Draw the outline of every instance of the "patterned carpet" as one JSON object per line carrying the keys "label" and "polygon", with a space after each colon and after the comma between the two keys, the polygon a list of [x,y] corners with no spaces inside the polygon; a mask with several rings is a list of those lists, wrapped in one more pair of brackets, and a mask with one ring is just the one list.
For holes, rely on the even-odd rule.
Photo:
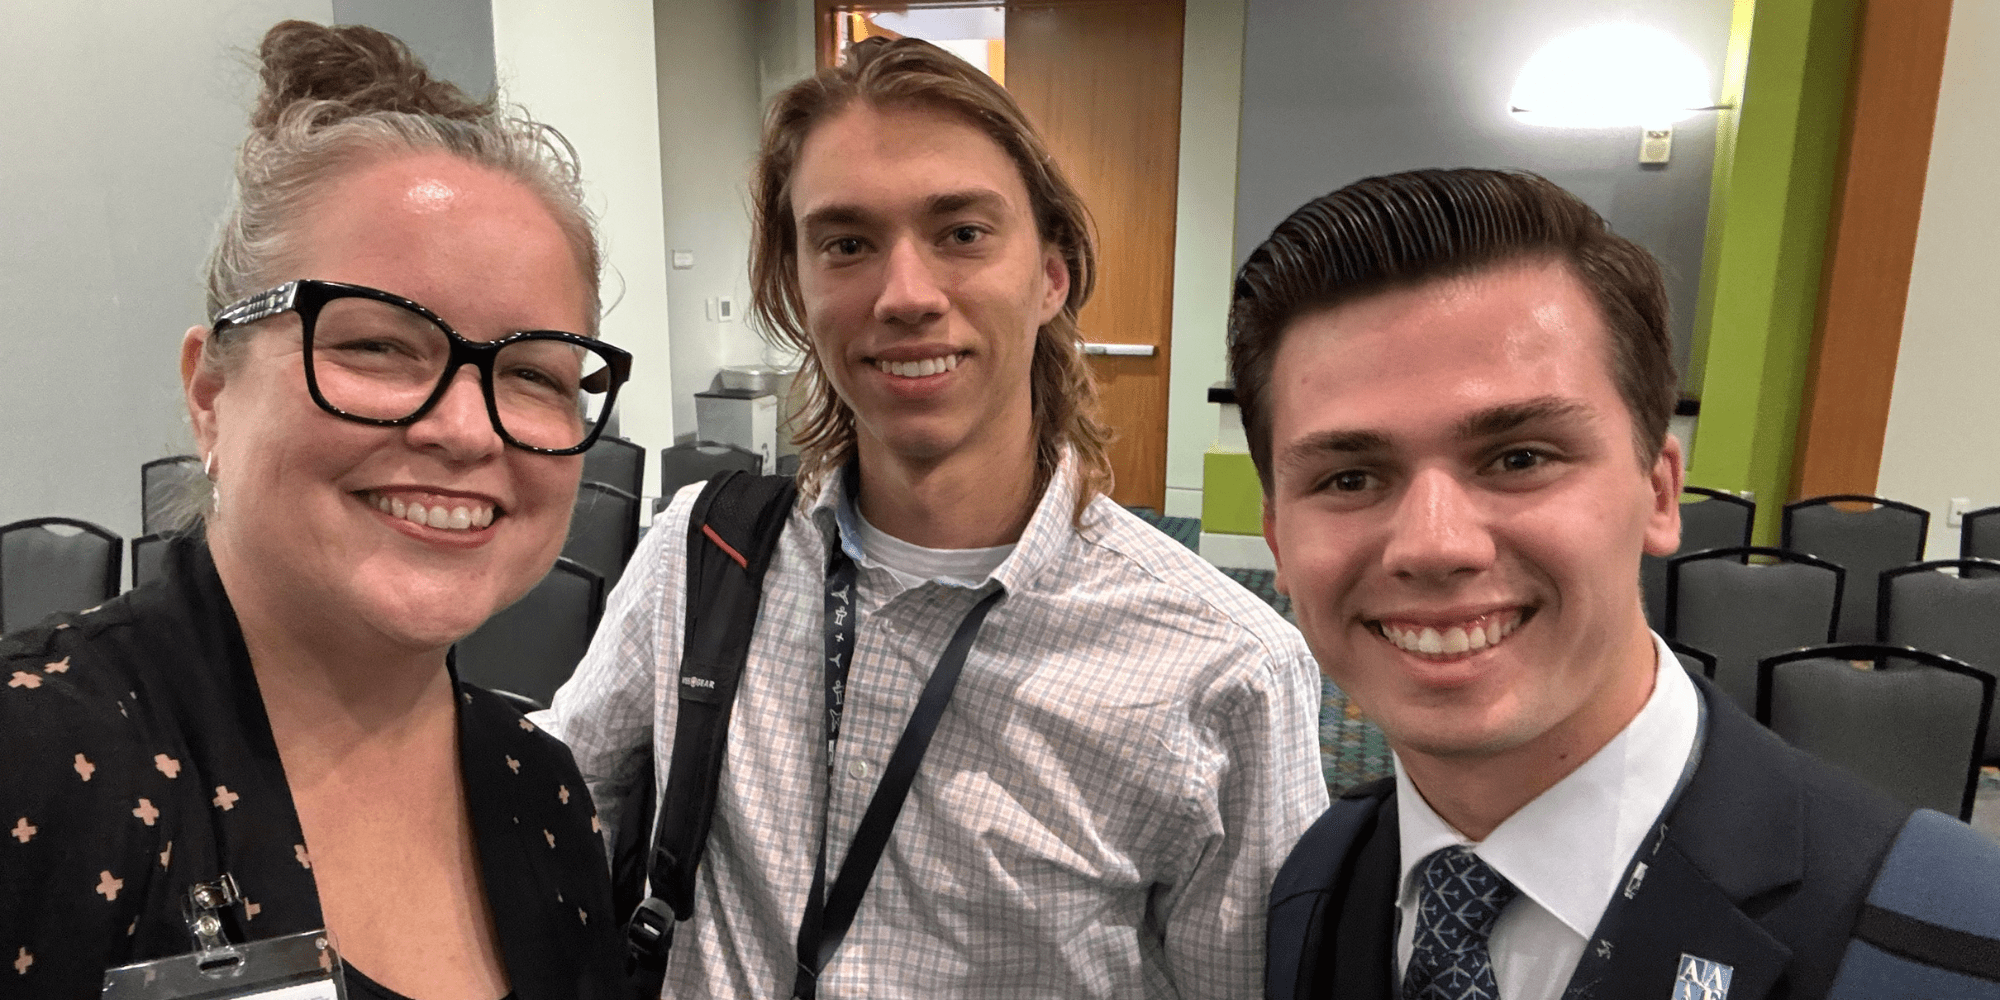
{"label": "patterned carpet", "polygon": [[[1322,771],[1332,794],[1337,795],[1348,788],[1392,774],[1390,756],[1379,729],[1360,717],[1344,693],[1329,680],[1321,678],[1320,743]],[[1290,599],[1275,592],[1272,571],[1225,568],[1221,571],[1269,604],[1289,621],[1295,621]],[[1198,550],[1199,519],[1160,516],[1147,509],[1134,507],[1133,512],[1192,550]]]}
{"label": "patterned carpet", "polygon": [[1128,508],[1133,513],[1162,531],[1191,550],[1197,551],[1200,531],[1200,521],[1196,518],[1174,517],[1163,517],[1149,508]]}

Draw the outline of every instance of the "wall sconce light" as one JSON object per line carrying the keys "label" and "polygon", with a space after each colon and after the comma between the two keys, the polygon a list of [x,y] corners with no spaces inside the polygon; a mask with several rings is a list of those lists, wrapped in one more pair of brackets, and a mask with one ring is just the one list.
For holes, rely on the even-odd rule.
{"label": "wall sconce light", "polygon": [[1522,123],[1561,128],[1643,128],[1641,163],[1665,163],[1670,146],[1672,125],[1699,112],[1721,109],[1710,97],[1709,71],[1700,57],[1666,31],[1634,24],[1617,23],[1594,26],[1556,38],[1535,53],[1522,69],[1511,95],[1510,110]]}

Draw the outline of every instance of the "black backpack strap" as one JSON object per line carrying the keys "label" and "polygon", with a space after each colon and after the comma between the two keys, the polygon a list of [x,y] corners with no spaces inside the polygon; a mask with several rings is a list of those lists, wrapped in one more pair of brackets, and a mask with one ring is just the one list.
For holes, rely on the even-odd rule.
{"label": "black backpack strap", "polygon": [[[796,500],[796,484],[788,477],[726,472],[712,477],[697,499],[688,522],[685,630],[677,684],[678,710],[674,748],[647,868],[648,890],[627,924],[627,973],[635,996],[659,997],[675,922],[693,916],[696,875],[711,825],[735,693],[747,656],[761,602],[763,577]],[[652,787],[650,764],[641,787]]]}

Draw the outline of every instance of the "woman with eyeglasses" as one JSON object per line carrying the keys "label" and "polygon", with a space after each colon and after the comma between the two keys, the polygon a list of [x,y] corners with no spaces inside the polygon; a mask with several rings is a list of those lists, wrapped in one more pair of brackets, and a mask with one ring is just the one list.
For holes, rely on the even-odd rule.
{"label": "woman with eyeglasses", "polygon": [[458,682],[448,665],[451,645],[528,591],[550,568],[563,544],[583,459],[630,368],[627,354],[598,341],[598,251],[570,149],[557,133],[430,77],[399,41],[372,29],[283,22],[261,45],[263,91],[239,158],[236,191],[207,270],[209,323],[186,332],[179,365],[194,434],[212,489],[199,527],[171,545],[163,580],[81,614],[58,616],[0,645],[0,997],[95,995],[107,968],[190,953],[204,928],[210,945],[265,941],[324,928],[343,963],[348,998],[575,998],[608,994],[618,972],[617,929],[594,808],[566,750],[494,695]]}

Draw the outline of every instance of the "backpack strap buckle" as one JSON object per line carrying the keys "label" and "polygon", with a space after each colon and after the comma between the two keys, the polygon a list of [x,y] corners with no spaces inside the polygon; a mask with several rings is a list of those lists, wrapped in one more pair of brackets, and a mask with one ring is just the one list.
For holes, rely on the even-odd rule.
{"label": "backpack strap buckle", "polygon": [[665,901],[650,895],[637,906],[626,928],[627,970],[637,967],[655,971],[662,970],[673,939],[675,918]]}

